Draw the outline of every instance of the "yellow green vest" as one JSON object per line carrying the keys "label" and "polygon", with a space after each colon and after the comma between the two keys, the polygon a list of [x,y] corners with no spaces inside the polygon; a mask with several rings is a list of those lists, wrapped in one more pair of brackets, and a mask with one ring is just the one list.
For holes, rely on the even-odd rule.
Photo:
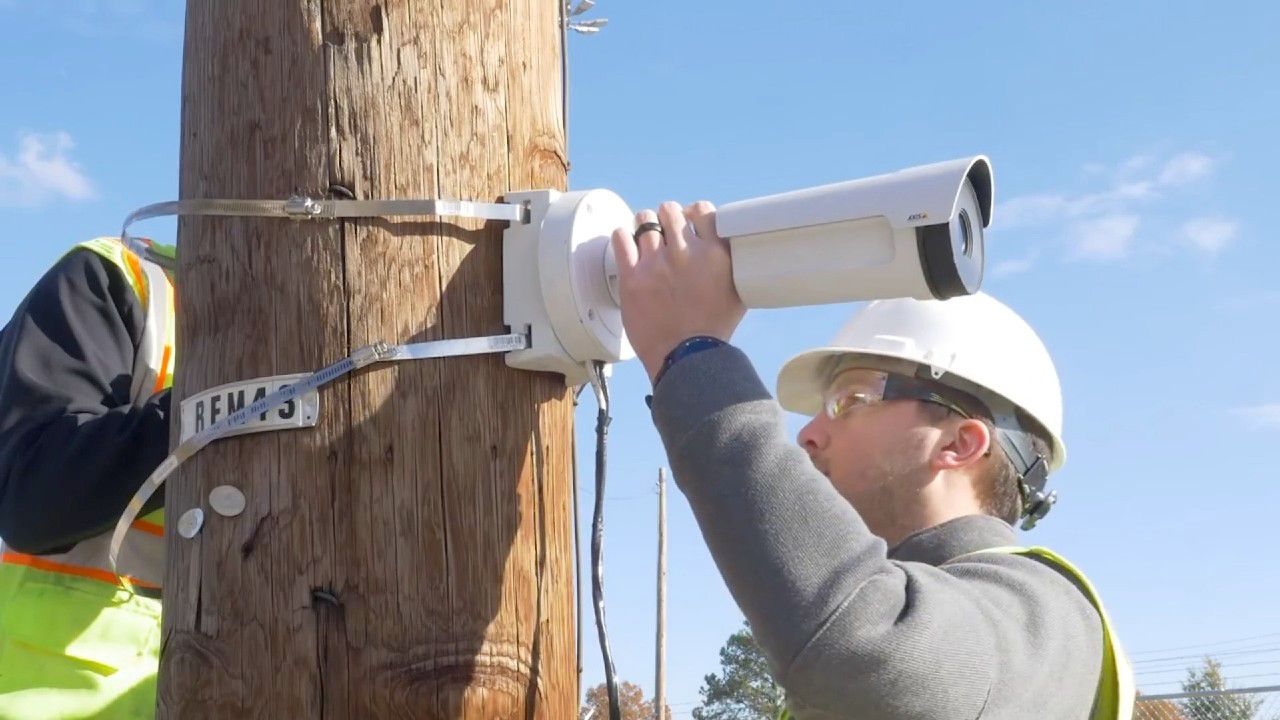
{"label": "yellow green vest", "polygon": [[[1065,571],[1076,580],[1098,612],[1102,622],[1103,636],[1103,665],[1090,720],[1131,720],[1135,699],[1135,689],[1133,671],[1115,633],[1114,628],[1103,606],[1099,595],[1085,575],[1066,559],[1043,547],[1000,547],[979,551],[1035,556],[1045,559]],[[793,720],[794,716],[788,709],[779,714],[779,720]]]}
{"label": "yellow green vest", "polygon": [[1077,583],[1097,610],[1101,620],[1103,635],[1103,663],[1093,709],[1089,720],[1132,720],[1136,691],[1132,668],[1122,648],[1112,623],[1103,605],[1099,594],[1082,571],[1067,560],[1049,549],[1041,547],[1001,547],[985,550],[981,552],[998,552],[1039,557],[1066,571]]}
{"label": "yellow green vest", "polygon": [[[82,718],[130,719],[154,717],[156,682],[161,638],[159,593],[165,569],[163,511],[158,510],[135,522],[121,553],[120,572],[132,582],[136,593],[121,588],[107,558],[111,532],[83,541],[62,555],[26,555],[0,545],[0,720],[30,720]],[[171,385],[175,359],[174,288],[162,268],[130,251],[115,238],[99,238],[78,245],[107,259],[122,272],[146,310],[147,318],[139,348],[140,360],[131,390],[134,400],[140,402]]]}

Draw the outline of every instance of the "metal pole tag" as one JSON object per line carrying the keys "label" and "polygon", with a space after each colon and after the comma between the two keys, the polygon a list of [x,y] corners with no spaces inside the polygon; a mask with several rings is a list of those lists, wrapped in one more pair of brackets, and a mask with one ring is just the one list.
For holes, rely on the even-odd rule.
{"label": "metal pole tag", "polygon": [[[184,442],[219,420],[285,387],[309,377],[311,373],[298,373],[233,382],[209,389],[182,400],[180,404],[181,421],[180,442]],[[246,424],[229,429],[223,433],[223,437],[269,431],[313,427],[318,421],[320,407],[319,390],[313,389],[259,415],[253,416]]]}

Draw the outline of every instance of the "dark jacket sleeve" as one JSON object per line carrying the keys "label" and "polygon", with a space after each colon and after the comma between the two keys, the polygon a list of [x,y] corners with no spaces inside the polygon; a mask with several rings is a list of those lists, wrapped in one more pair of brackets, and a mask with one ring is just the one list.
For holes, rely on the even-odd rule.
{"label": "dark jacket sleeve", "polygon": [[[145,320],[145,310],[120,270],[91,251],[77,250],[65,257],[42,278],[26,298],[0,336],[0,538],[11,548],[28,553],[55,553],[112,528],[134,492],[168,453],[168,390],[137,404],[129,397]],[[162,492],[147,507],[159,506]]]}

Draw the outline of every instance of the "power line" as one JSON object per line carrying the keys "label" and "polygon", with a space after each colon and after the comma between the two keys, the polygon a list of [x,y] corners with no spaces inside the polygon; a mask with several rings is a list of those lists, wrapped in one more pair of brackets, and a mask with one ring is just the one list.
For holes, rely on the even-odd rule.
{"label": "power line", "polygon": [[1130,653],[1131,658],[1137,656],[1170,652],[1233,644],[1241,642],[1247,642],[1264,638],[1280,637],[1280,632],[1276,632],[1231,640],[1170,648],[1159,650],[1147,650],[1138,652]]}
{"label": "power line", "polygon": [[[1200,664],[1183,662],[1156,667],[1134,666],[1135,674],[1152,674],[1174,672],[1180,672],[1188,669],[1205,667]],[[1247,656],[1242,658],[1234,658],[1226,663],[1218,662],[1219,666],[1225,668],[1236,667],[1249,662],[1255,664],[1275,663],[1280,665],[1280,658],[1255,656]]]}
{"label": "power line", "polygon": [[[644,493],[642,494],[620,495],[605,495],[605,502],[622,501],[631,501],[655,497],[653,493]],[[582,493],[588,501],[594,500],[594,493]]]}
{"label": "power line", "polygon": [[[1280,665],[1280,660],[1264,660],[1250,662],[1236,663],[1220,666],[1223,670],[1231,668],[1261,665]],[[1158,674],[1174,672],[1185,672],[1193,668],[1179,667],[1172,667],[1174,668],[1135,671],[1134,675],[1139,675]]]}
{"label": "power line", "polygon": [[1214,653],[1206,653],[1150,659],[1132,662],[1133,666],[1137,666],[1181,660],[1198,660],[1207,657],[1215,658],[1242,655],[1267,653],[1280,651],[1280,646],[1264,646],[1253,648]]}
{"label": "power line", "polygon": [[[1226,679],[1234,682],[1238,680],[1254,678],[1280,678],[1280,673],[1262,673],[1258,674],[1235,675]],[[1180,685],[1185,681],[1177,680],[1170,680],[1151,683],[1144,683],[1145,686]]]}

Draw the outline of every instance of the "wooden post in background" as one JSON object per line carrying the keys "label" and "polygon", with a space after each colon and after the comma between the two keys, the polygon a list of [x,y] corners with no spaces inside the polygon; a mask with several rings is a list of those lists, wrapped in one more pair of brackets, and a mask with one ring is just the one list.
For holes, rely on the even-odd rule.
{"label": "wooden post in background", "polygon": [[[570,503],[572,404],[561,378],[509,370],[499,355],[378,365],[321,389],[320,423],[313,429],[252,435],[216,442],[186,464],[169,485],[165,508],[172,524],[189,507],[206,507],[204,530],[191,541],[170,533],[158,718],[566,718],[576,716]],[[189,1],[187,7],[180,186],[182,198],[283,198],[345,186],[359,199],[440,197],[494,201],[508,189],[564,188],[566,172],[560,103],[560,9],[546,0],[448,0],[425,3],[366,0],[273,0],[253,3]],[[179,222],[179,359],[174,400],[225,382],[318,369],[373,341],[405,342],[502,334],[501,223],[446,219],[303,222],[265,219],[193,218]],[[245,492],[247,509],[231,519],[207,511],[209,490],[230,483]]]}
{"label": "wooden post in background", "polygon": [[660,468],[658,478],[658,551],[657,574],[655,684],[654,698],[655,720],[667,720],[665,713],[665,641],[666,619],[666,588],[667,572],[666,553],[667,549],[666,534],[666,500],[665,491],[666,481],[664,469]]}

